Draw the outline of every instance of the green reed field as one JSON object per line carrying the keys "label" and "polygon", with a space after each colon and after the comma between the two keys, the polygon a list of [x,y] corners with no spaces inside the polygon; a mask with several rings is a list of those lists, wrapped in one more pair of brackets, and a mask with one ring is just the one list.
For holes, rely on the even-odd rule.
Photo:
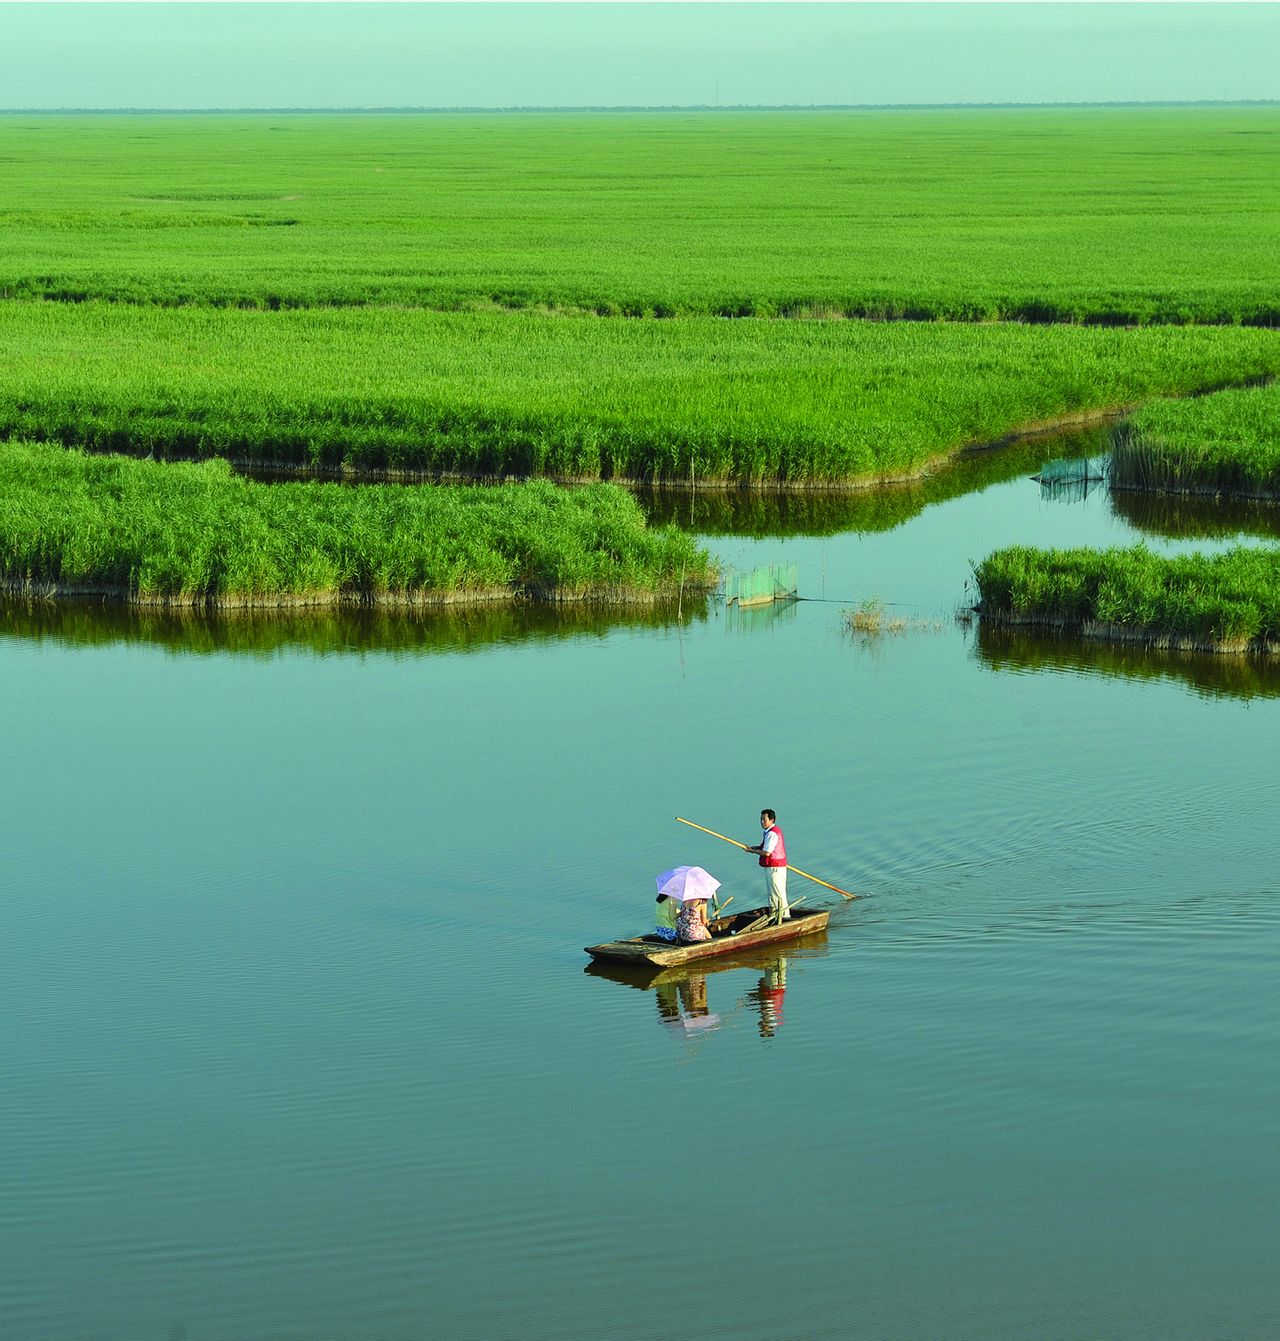
{"label": "green reed field", "polygon": [[1280,384],[1234,389],[1184,402],[1150,404],[1117,428],[1112,454],[1112,482],[1118,486],[1138,489],[1222,493],[1232,495],[1280,496]]}
{"label": "green reed field", "polygon": [[1223,651],[1240,651],[1280,640],[1280,551],[1236,549],[1220,554],[1161,557],[1140,546],[1128,549],[1090,550],[1044,550],[1016,546],[993,552],[974,569],[983,618],[1060,625],[1114,641],[1127,637],[1155,644],[1183,641],[1196,646]]}
{"label": "green reed field", "polygon": [[1280,371],[1280,335],[1260,329],[1155,327],[1124,330],[996,324],[729,321],[703,317],[655,321],[558,319],[527,313],[440,313],[379,309],[263,312],[223,309],[0,302],[0,433],[139,454],[225,456],[271,462],[472,473],[819,483],[917,472],[926,463],[970,443],[993,439],[1022,424]]}
{"label": "green reed field", "polygon": [[567,114],[0,116],[0,295],[257,305],[394,304],[446,309],[493,305],[562,307],[617,314],[824,314],[1030,320],[1277,322],[1280,308],[1280,108],[1095,109]]}
{"label": "green reed field", "polygon": [[[1135,109],[635,114],[131,116],[0,115],[0,436],[158,456],[227,456],[269,463],[442,473],[828,484],[913,474],[959,449],[1035,423],[1275,375],[1280,363],[1280,289],[1280,109]],[[617,519],[617,540],[549,493],[376,492],[357,504],[352,494],[261,492],[215,467],[191,477],[153,461],[96,468],[75,454],[56,518],[41,502],[61,468],[47,448],[12,447],[26,474],[7,507],[6,570],[191,599],[535,587],[566,593],[655,589],[701,559],[622,517],[631,501],[591,502]],[[592,545],[612,557],[596,570]]]}
{"label": "green reed field", "polygon": [[524,596],[550,600],[596,600],[675,595],[681,588],[704,589],[715,579],[708,558],[685,532],[648,526],[637,503],[621,490],[600,484],[570,491],[540,480],[492,489],[378,485],[357,489],[324,483],[259,484],[234,475],[225,461],[163,466],[122,457],[90,456],[50,444],[0,443],[0,582],[98,591],[132,600],[203,604],[331,603],[341,601],[405,603]]}

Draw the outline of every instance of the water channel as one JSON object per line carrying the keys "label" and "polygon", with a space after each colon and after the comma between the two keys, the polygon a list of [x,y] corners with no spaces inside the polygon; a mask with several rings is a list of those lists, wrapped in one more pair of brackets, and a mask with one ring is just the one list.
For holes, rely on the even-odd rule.
{"label": "water channel", "polygon": [[[1238,513],[1037,485],[1036,465],[1081,448],[1040,443],[891,494],[766,501],[708,494],[665,502],[729,564],[796,562],[804,602],[750,613],[702,603],[656,616],[484,611],[420,618],[344,615],[216,622],[84,608],[0,610],[0,810],[6,821],[0,1171],[0,1336],[68,1341],[418,1341],[422,1338],[1011,1338],[1272,1336],[1276,1330],[1280,1081],[1275,973],[1280,937],[1275,830],[1280,672],[1258,662],[1085,648],[1070,640],[991,634],[956,620],[972,561],[1005,542],[1198,548],[1275,541],[1275,510]],[[752,842],[761,806],[777,809],[794,862],[866,897],[835,909],[826,938],[656,985],[588,970],[582,945],[646,928],[655,873],[680,861],[707,865],[742,907],[756,901],[757,869],[741,852],[674,823],[677,814]],[[847,631],[843,611],[874,597],[907,626],[872,638]]]}

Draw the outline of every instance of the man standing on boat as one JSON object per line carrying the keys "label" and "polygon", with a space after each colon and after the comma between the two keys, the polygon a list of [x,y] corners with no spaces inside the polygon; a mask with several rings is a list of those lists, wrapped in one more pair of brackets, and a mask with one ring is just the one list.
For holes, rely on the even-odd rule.
{"label": "man standing on boat", "polygon": [[784,836],[777,824],[775,811],[765,808],[760,814],[760,823],[764,832],[760,844],[744,849],[759,856],[759,865],[765,869],[765,885],[770,909],[778,921],[789,919],[790,915],[786,892],[787,860]]}

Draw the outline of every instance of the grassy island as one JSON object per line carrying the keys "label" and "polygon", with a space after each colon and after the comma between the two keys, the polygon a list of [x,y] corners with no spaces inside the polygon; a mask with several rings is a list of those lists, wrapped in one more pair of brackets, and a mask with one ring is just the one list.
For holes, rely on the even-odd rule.
{"label": "grassy island", "polygon": [[226,462],[164,464],[114,456],[92,456],[48,444],[0,443],[0,582],[13,589],[52,595],[96,594],[140,603],[222,606],[319,605],[346,603],[420,604],[528,598],[550,601],[650,601],[706,588],[715,580],[709,559],[685,532],[648,526],[638,504],[624,491],[606,484],[566,490],[542,481],[486,489],[379,485],[354,489],[327,483],[260,484],[237,476]]}
{"label": "grassy island", "polygon": [[1040,625],[1081,632],[1086,637],[1118,642],[1138,642],[1153,646],[1232,652],[1280,650],[1280,551],[1236,549],[1217,555],[1190,555],[1164,559],[1141,546],[1129,549],[1091,550],[1043,550],[1016,546],[994,552],[975,568],[982,619],[997,623]]}
{"label": "grassy island", "polygon": [[1189,400],[1148,405],[1117,428],[1112,453],[1111,482],[1119,487],[1170,492],[1208,493],[1257,498],[1280,498],[1280,382],[1261,386],[1229,390]]}

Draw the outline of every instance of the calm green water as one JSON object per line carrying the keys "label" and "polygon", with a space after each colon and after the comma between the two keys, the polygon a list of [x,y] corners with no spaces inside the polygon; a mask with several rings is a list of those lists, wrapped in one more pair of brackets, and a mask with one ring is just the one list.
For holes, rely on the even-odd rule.
{"label": "calm green water", "polygon": [[[808,526],[823,534],[709,539],[730,563],[796,560],[809,603],[743,618],[713,606],[647,622],[483,612],[435,623],[347,618],[226,626],[88,612],[0,612],[0,805],[6,830],[0,1079],[0,1336],[48,1339],[657,1338],[1079,1338],[1273,1337],[1279,1325],[1277,961],[1280,931],[1275,833],[1280,671],[993,636],[954,623],[970,561],[1005,542],[1219,544],[1245,522],[1157,518],[1097,492],[1078,502],[1049,496],[1016,478],[925,500],[897,521],[754,518],[748,530]],[[755,901],[757,870],[742,853],[674,823],[676,813],[748,840],[761,805],[776,807],[796,863],[869,896],[837,909],[825,940],[657,988],[586,971],[582,945],[646,927],[654,873],[679,861],[706,864],[742,906]],[[876,595],[924,625],[870,642],[842,630],[844,605]]]}

